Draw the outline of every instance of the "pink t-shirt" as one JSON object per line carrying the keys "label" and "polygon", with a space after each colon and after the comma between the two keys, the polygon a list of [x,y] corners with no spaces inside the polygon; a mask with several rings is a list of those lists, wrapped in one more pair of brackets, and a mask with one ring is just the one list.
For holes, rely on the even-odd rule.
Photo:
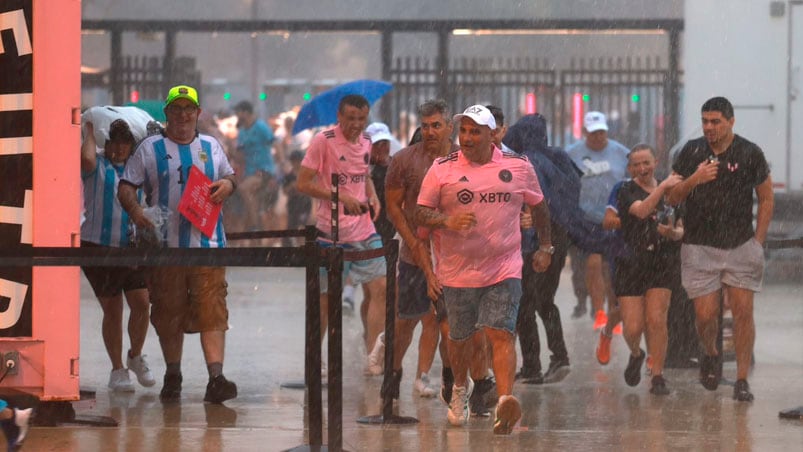
{"label": "pink t-shirt", "polygon": [[[359,137],[357,143],[351,143],[344,137],[339,125],[316,134],[311,143],[302,162],[302,166],[316,171],[318,180],[327,190],[331,190],[331,174],[338,174],[340,195],[349,194],[364,203],[368,200],[366,185],[369,174],[369,158],[371,147],[370,138],[364,134]],[[345,215],[342,202],[339,207],[339,242],[352,242],[364,240],[376,232],[369,213],[358,215]],[[317,228],[327,234],[331,234],[331,201],[318,202],[317,219]]]}
{"label": "pink t-shirt", "polygon": [[450,216],[467,211],[475,213],[477,225],[466,231],[456,231],[440,228],[433,231],[437,275],[442,284],[449,287],[474,288],[490,286],[508,278],[521,278],[522,262],[520,243],[521,239],[519,214],[523,204],[534,205],[542,201],[543,196],[537,177],[531,164],[525,157],[514,153],[504,153],[494,146],[492,161],[482,165],[471,163],[460,151],[438,160],[434,163],[424,178],[418,200],[419,205],[430,207]]}

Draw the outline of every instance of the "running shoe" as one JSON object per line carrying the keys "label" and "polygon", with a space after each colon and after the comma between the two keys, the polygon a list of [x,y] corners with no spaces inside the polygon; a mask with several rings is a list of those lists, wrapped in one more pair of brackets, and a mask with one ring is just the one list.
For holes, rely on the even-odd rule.
{"label": "running shoe", "polygon": [[579,305],[576,305],[571,316],[574,319],[579,319],[583,317],[587,312],[587,309],[585,305],[577,304]]}
{"label": "running shoe", "polygon": [[515,381],[519,381],[523,384],[532,384],[539,385],[544,384],[544,376],[540,370],[535,372],[525,371],[523,367],[515,376]]}
{"label": "running shoe", "polygon": [[668,395],[670,392],[666,385],[666,382],[662,376],[663,375],[654,375],[651,380],[651,386],[650,393],[661,396]]}
{"label": "running shoe", "polygon": [[115,392],[134,392],[135,389],[129,378],[129,371],[125,367],[120,369],[114,370],[111,371],[109,380],[108,385],[109,389]]}
{"label": "running shoe", "polygon": [[703,355],[700,360],[700,382],[708,390],[712,391],[717,389],[721,377],[720,372],[719,359],[718,355],[713,356]]}
{"label": "running shoe", "polygon": [[160,400],[165,401],[175,401],[180,399],[183,379],[182,374],[178,373],[179,374],[165,374],[163,382],[163,387],[160,393]]}
{"label": "running shoe", "polygon": [[556,359],[551,356],[549,367],[544,375],[544,383],[556,383],[562,381],[570,372],[569,362],[568,358],[562,358]]}
{"label": "running shoe", "polygon": [[127,365],[128,369],[134,372],[137,377],[138,382],[143,386],[148,387],[154,386],[156,382],[149,368],[148,364],[145,360],[145,355],[141,355],[133,358],[127,358]]}
{"label": "running shoe", "polygon": [[430,381],[429,377],[427,373],[422,373],[419,378],[416,379],[414,383],[414,390],[418,393],[420,397],[425,398],[432,398],[437,395],[437,391],[430,386]]}
{"label": "running shoe", "polygon": [[489,400],[494,401],[497,399],[496,388],[496,383],[492,376],[475,381],[474,389],[469,399],[469,404],[472,416],[489,417],[491,413],[487,406]]}
{"label": "running shoe", "polygon": [[742,402],[752,402],[754,399],[754,397],[750,390],[748,382],[744,379],[738,379],[734,386],[733,399]]}
{"label": "running shoe", "polygon": [[447,418],[450,424],[457,426],[462,426],[466,424],[470,418],[469,399],[474,388],[474,383],[470,377],[467,377],[467,386],[461,386],[453,385],[451,400],[447,414]]}
{"label": "running shoe", "polygon": [[637,356],[630,355],[628,364],[624,373],[624,379],[629,386],[635,386],[639,384],[641,377],[641,367],[646,357],[645,350],[639,349],[640,354]]}
{"label": "running shoe", "polygon": [[596,355],[598,362],[602,365],[606,365],[610,362],[611,346],[612,336],[607,336],[603,330],[600,334],[598,345],[596,349]]}
{"label": "running shoe", "polygon": [[374,346],[367,358],[366,366],[363,373],[367,376],[375,376],[382,375],[384,370],[384,357],[385,351],[384,332],[377,336]]}
{"label": "running shoe", "polygon": [[235,383],[228,380],[221,374],[209,380],[206,390],[204,401],[214,403],[221,403],[227,400],[232,399],[237,397],[237,387]]}
{"label": "running shoe", "polygon": [[504,395],[500,397],[495,413],[495,420],[493,430],[494,434],[510,434],[516,424],[520,419],[522,415],[522,410],[519,402],[513,395]]}
{"label": "running shoe", "polygon": [[13,408],[13,417],[3,421],[0,424],[7,440],[7,451],[16,451],[20,449],[28,431],[29,421],[33,410],[32,408],[22,409]]}
{"label": "running shoe", "polygon": [[607,314],[602,310],[597,310],[596,315],[593,327],[594,330],[600,329],[605,327],[607,323]]}

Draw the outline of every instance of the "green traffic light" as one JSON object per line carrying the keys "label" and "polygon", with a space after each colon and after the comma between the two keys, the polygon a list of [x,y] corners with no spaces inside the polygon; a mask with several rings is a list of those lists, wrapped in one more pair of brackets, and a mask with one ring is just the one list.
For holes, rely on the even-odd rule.
{"label": "green traffic light", "polygon": [[303,95],[303,99],[306,101],[309,101],[311,98],[311,93],[307,92],[306,91]]}
{"label": "green traffic light", "polygon": [[583,94],[582,98],[583,102],[588,102],[590,100],[590,96],[587,94]]}
{"label": "green traffic light", "polygon": [[223,96],[224,100],[230,100],[231,98],[231,93],[229,92],[224,92]]}
{"label": "green traffic light", "polygon": [[640,98],[641,97],[637,94],[633,94],[631,97],[632,102],[636,103],[639,102]]}
{"label": "green traffic light", "polygon": [[259,94],[259,98],[261,101],[265,101],[267,98],[267,94],[263,92]]}

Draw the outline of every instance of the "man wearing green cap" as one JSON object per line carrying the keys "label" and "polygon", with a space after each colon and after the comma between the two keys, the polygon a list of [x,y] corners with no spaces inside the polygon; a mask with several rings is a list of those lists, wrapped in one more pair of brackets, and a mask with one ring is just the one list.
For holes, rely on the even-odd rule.
{"label": "man wearing green cap", "polygon": [[[185,85],[170,88],[164,107],[167,123],[164,134],[151,136],[142,141],[127,163],[118,188],[118,198],[137,228],[155,230],[154,219],[149,217],[137,200],[136,189],[142,186],[151,207],[158,207],[164,224],[156,232],[161,241],[169,247],[186,248],[223,248],[226,241],[222,218],[218,218],[212,234],[207,236],[178,212],[178,205],[184,191],[190,169],[195,166],[212,181],[209,186],[212,203],[221,203],[235,191],[234,172],[217,140],[210,136],[199,134],[196,129],[198,117],[201,111],[196,89]],[[204,401],[218,403],[237,397],[236,385],[225,378],[222,372],[228,316],[226,303],[227,287],[224,267],[161,267],[150,273],[151,304],[151,321],[158,335],[167,368],[160,397],[164,402],[180,399],[182,380],[181,367],[184,333],[200,333],[201,343],[209,374],[209,380]]]}

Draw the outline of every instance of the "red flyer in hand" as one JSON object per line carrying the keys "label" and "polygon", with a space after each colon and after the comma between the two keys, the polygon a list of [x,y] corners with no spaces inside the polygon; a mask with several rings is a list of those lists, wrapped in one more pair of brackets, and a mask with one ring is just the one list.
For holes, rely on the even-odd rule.
{"label": "red flyer in hand", "polygon": [[209,185],[213,182],[195,166],[193,165],[190,170],[183,194],[178,205],[178,211],[207,237],[211,237],[217,224],[222,207],[222,203],[219,204],[215,203],[210,199],[211,195]]}

